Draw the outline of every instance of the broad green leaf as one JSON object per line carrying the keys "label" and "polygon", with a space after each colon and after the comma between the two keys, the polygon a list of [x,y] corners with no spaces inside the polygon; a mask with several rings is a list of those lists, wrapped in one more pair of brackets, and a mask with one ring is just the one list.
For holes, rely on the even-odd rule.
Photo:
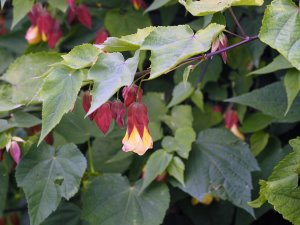
{"label": "broad green leaf", "polygon": [[147,92],[145,96],[143,96],[143,101],[145,105],[146,105],[148,109],[149,119],[150,122],[159,122],[161,121],[163,116],[165,116],[168,110],[164,101],[164,94],[162,93],[151,92]]}
{"label": "broad green leaf", "polygon": [[238,103],[244,105],[246,105],[259,110],[264,114],[274,117],[282,122],[295,122],[300,120],[300,116],[299,112],[300,108],[300,96],[297,97],[287,115],[285,114],[287,107],[287,99],[285,90],[283,82],[276,82],[261,88],[253,91],[233,98],[227,99],[226,101]]}
{"label": "broad green leaf", "polygon": [[58,125],[56,126],[54,131],[59,133],[61,135],[69,142],[71,142],[77,144],[81,144],[85,142],[92,137],[97,137],[102,135],[100,131],[97,127],[95,123],[95,122],[89,120],[89,118],[84,118],[86,113],[85,112],[82,106],[82,99],[78,97],[73,110],[73,111],[68,113],[62,117],[62,118]]}
{"label": "broad green leaf", "polygon": [[135,224],[142,225],[158,225],[162,223],[165,213],[169,206],[170,197],[168,189],[165,184],[153,184],[143,193],[139,194],[141,183],[131,185],[128,180],[120,175],[110,175],[106,174],[96,178],[89,187],[87,191],[83,193],[82,200],[83,205],[82,218],[90,223],[90,225],[114,225],[118,224],[127,225],[131,225]]}
{"label": "broad green leaf", "polygon": [[150,6],[144,11],[147,12],[148,12],[158,9],[163,6],[170,2],[172,0],[154,0]]}
{"label": "broad green leaf", "polygon": [[300,139],[298,138],[290,141],[290,145],[291,145],[294,151],[283,158],[279,163],[273,170],[271,175],[266,182],[265,180],[260,180],[260,194],[259,198],[249,204],[253,207],[259,207],[267,201],[273,206],[275,210],[279,212],[283,217],[291,222],[296,225],[300,224],[299,212],[300,206],[299,195],[300,197],[300,189],[298,185],[298,181],[300,162]]}
{"label": "broad green leaf", "polygon": [[267,146],[269,139],[270,135],[267,133],[263,131],[260,131],[255,133],[251,136],[250,141],[251,150],[254,156],[256,156],[260,154],[263,149]]}
{"label": "broad green leaf", "polygon": [[[3,211],[6,205],[6,201],[8,189],[9,183],[9,176],[3,164],[3,162],[0,162],[0,195],[0,200],[1,198],[0,205],[0,216],[4,215],[3,214]],[[5,150],[0,150],[0,151],[4,151]]]}
{"label": "broad green leaf", "polygon": [[179,4],[180,3],[185,6],[185,7],[192,15],[197,16],[203,16],[211,14],[218,12],[220,12],[232,6],[241,6],[243,5],[248,6],[246,5],[253,6],[260,6],[262,5],[264,1],[262,0],[226,0],[222,1],[216,0],[202,0],[198,1],[188,0],[179,0]]}
{"label": "broad green leaf", "polygon": [[171,106],[177,105],[185,100],[191,96],[194,90],[190,83],[188,82],[186,83],[182,82],[180,83],[174,87],[172,94],[172,98],[170,104],[169,102],[168,107],[173,107]]}
{"label": "broad green leaf", "polygon": [[77,46],[72,49],[68,54],[61,56],[64,60],[62,63],[73,69],[79,69],[87,67],[92,65],[96,61],[98,56],[100,52],[97,48],[90,44],[82,44],[84,45]]}
{"label": "broad green leaf", "polygon": [[258,69],[248,74],[249,75],[256,75],[267,74],[275,72],[279,70],[281,70],[288,69],[293,67],[290,63],[290,62],[285,59],[282,55],[279,55],[275,58],[274,58],[272,62],[264,67]]}
{"label": "broad green leaf", "polygon": [[95,111],[99,107],[104,103],[110,99],[122,86],[129,85],[133,83],[134,78],[137,68],[139,56],[139,51],[137,51],[133,57],[125,60],[121,53],[113,53],[101,54],[96,62],[89,71],[88,78],[94,80],[94,86],[92,92],[93,95],[92,102],[88,115]]}
{"label": "broad green leaf", "polygon": [[168,125],[173,131],[175,134],[176,129],[184,127],[192,127],[193,121],[192,109],[191,106],[187,105],[180,105],[172,108],[171,115],[165,115],[162,117],[162,121]]}
{"label": "broad green leaf", "polygon": [[300,21],[299,8],[292,0],[275,0],[266,8],[261,29],[259,35],[260,40],[278,51],[295,67],[300,71],[300,54],[299,50],[300,46],[300,30],[298,29],[300,25]]}
{"label": "broad green leaf", "polygon": [[41,123],[41,120],[35,116],[31,114],[25,112],[21,112],[21,111],[12,114],[11,124],[15,127],[29,128],[39,124]]}
{"label": "broad green leaf", "polygon": [[14,59],[14,58],[11,52],[6,49],[7,48],[1,48],[0,46],[0,74],[2,74],[12,62]]}
{"label": "broad green leaf", "polygon": [[42,224],[43,225],[54,225],[61,224],[63,220],[64,225],[82,225],[84,224],[80,217],[81,211],[79,207],[72,203],[66,203],[64,202],[60,204],[56,211],[49,216]]}
{"label": "broad green leaf", "polygon": [[191,151],[189,159],[186,165],[185,181],[185,185],[182,189],[198,199],[202,199],[206,193],[210,193],[214,196],[231,202],[235,205],[244,209],[251,214],[253,214],[253,210],[246,204],[251,198],[251,193],[252,185],[251,172],[259,169],[258,165],[247,144],[241,141],[230,132],[228,130],[215,128],[216,129],[208,129],[199,133],[194,149]]}
{"label": "broad green leaf", "polygon": [[86,168],[86,160],[77,147],[73,144],[68,144],[56,149],[43,143],[36,150],[35,145],[22,159],[16,170],[16,178],[18,186],[24,190],[28,204],[31,225],[38,225],[48,217],[58,206],[62,197],[68,200],[77,193],[83,175]]}
{"label": "broad green leaf", "polygon": [[195,107],[193,109],[193,117],[194,119],[193,126],[196,132],[198,132],[208,128],[210,128],[216,125],[221,123],[223,121],[223,117],[221,113],[219,112],[215,112],[211,106],[205,105],[204,109],[203,111]]}
{"label": "broad green leaf", "polygon": [[204,97],[202,92],[198,89],[195,91],[194,92],[191,97],[192,102],[200,109],[203,111],[204,111]]}
{"label": "broad green leaf", "polygon": [[300,73],[298,70],[294,69],[288,71],[284,78],[284,84],[287,95],[287,103],[288,101],[287,108],[285,114],[286,115],[290,109],[292,105],[300,90]]}
{"label": "broad green leaf", "polygon": [[13,0],[13,17],[12,28],[19,22],[20,22],[22,18],[26,16],[27,14],[31,9],[34,3],[34,0]]}
{"label": "broad green leaf", "polygon": [[143,14],[141,11],[137,11],[131,8],[127,8],[125,12],[121,11],[121,9],[115,9],[109,10],[106,14],[104,21],[105,28],[109,31],[110,35],[116,37],[120,37],[126,35],[132,34],[137,32],[137,29],[139,29],[151,26],[151,22],[149,17],[147,14]]}
{"label": "broad green leaf", "polygon": [[184,174],[185,166],[183,162],[179,157],[175,156],[174,156],[167,169],[168,174],[172,176],[183,185],[184,185]]}
{"label": "broad green leaf", "polygon": [[186,59],[198,54],[203,53],[209,50],[211,46],[212,41],[216,38],[219,33],[223,31],[225,27],[222,25],[214,24],[210,24],[209,26],[195,33],[193,31],[188,25],[184,25],[164,27],[159,27],[149,34],[149,35],[145,40],[142,46],[141,50],[151,50],[151,69],[150,80],[166,73],[180,63]]}
{"label": "broad green leaf", "polygon": [[60,10],[63,12],[67,12],[66,11],[68,7],[67,1],[55,0],[48,0],[48,1],[51,6]]}
{"label": "broad green leaf", "polygon": [[39,141],[39,144],[51,130],[59,123],[63,116],[73,108],[84,77],[83,71],[79,70],[75,71],[69,68],[65,67],[55,67],[49,74],[45,80],[40,93],[41,97],[43,101],[42,120],[42,129]]}
{"label": "broad green leaf", "polygon": [[125,51],[134,51],[139,49],[144,41],[144,39],[156,28],[154,27],[148,27],[146,28],[137,30],[137,33],[125,36],[123,36],[119,38],[114,37],[110,37],[102,44],[104,45],[103,50],[110,52]]}
{"label": "broad green leaf", "polygon": [[256,112],[252,114],[251,114],[245,118],[243,122],[241,128],[240,126],[240,131],[244,133],[252,133],[263,129],[270,125],[274,120],[274,118],[270,116],[262,114],[261,112]]}
{"label": "broad green leaf", "polygon": [[159,122],[151,122],[151,119],[148,126],[149,126],[150,133],[152,137],[153,141],[154,142],[159,140],[163,138],[163,131],[161,125],[161,123]]}
{"label": "broad green leaf", "polygon": [[166,170],[170,163],[172,159],[172,154],[171,154],[166,151],[162,149],[158,150],[153,153],[152,153],[145,166],[142,186],[139,192],[143,192],[152,182],[159,175],[166,171]]}
{"label": "broad green leaf", "polygon": [[58,53],[42,52],[38,52],[40,53],[35,53],[24,55],[17,59],[11,64],[6,72],[1,79],[2,79],[12,84],[12,101],[16,103],[22,103],[26,104],[33,101],[39,101],[38,94],[37,94],[41,87],[43,82],[43,78],[42,75],[50,69],[50,65],[58,62],[62,59]]}

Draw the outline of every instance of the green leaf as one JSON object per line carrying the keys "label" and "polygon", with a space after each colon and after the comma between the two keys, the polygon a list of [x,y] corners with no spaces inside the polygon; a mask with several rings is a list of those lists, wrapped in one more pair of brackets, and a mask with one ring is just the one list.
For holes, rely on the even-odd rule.
{"label": "green leaf", "polygon": [[63,116],[73,108],[84,77],[83,71],[80,70],[76,71],[66,67],[55,67],[49,74],[45,80],[40,93],[41,97],[43,101],[42,122],[42,129],[39,141],[39,144],[51,130],[59,123]]}
{"label": "green leaf", "polygon": [[162,139],[163,135],[163,131],[161,125],[161,123],[159,122],[151,122],[151,119],[149,123],[150,124],[148,124],[151,136],[152,136],[153,142],[157,141],[161,139]]}
{"label": "green leaf", "polygon": [[260,131],[255,133],[251,136],[250,141],[251,150],[254,156],[256,156],[260,154],[263,149],[267,146],[269,139],[270,135],[267,133],[263,131]]}
{"label": "green leaf", "polygon": [[170,103],[168,105],[169,108],[173,106],[177,105],[182,102],[188,98],[192,95],[194,89],[193,88],[189,82],[185,83],[184,82],[180,82],[179,84],[174,87],[172,94],[172,99]]}
{"label": "green leaf", "polygon": [[271,4],[266,8],[261,29],[259,35],[260,40],[278,51],[295,67],[300,71],[300,56],[299,52],[300,42],[300,33],[299,29],[300,23],[299,9],[297,5],[291,0],[273,0]]}
{"label": "green leaf", "polygon": [[300,219],[298,215],[300,204],[299,195],[300,197],[300,189],[298,185],[298,181],[300,162],[300,138],[290,140],[290,144],[294,151],[283,158],[279,163],[273,170],[271,175],[267,181],[261,180],[260,183],[260,194],[259,198],[249,204],[253,207],[259,207],[267,201],[272,205],[273,205],[275,210],[279,212],[283,217],[291,222],[296,225],[300,225]]}
{"label": "green leaf", "polygon": [[192,15],[197,16],[203,16],[211,14],[222,11],[233,6],[241,6],[245,5],[254,6],[260,6],[262,5],[264,1],[262,0],[226,0],[222,1],[216,0],[203,0],[199,1],[187,0],[179,0],[179,4],[180,3],[185,6],[185,7]]}
{"label": "green leaf", "polygon": [[269,115],[278,119],[282,122],[295,122],[300,120],[299,110],[300,108],[300,95],[295,99],[294,103],[289,111],[286,116],[285,114],[287,107],[287,99],[285,89],[282,82],[276,82],[261,88],[253,91],[233,98],[228,99],[225,101],[233,102],[252,107],[259,110],[264,114]]}
{"label": "green leaf", "polygon": [[147,12],[148,12],[158,9],[163,6],[170,2],[172,0],[154,0],[150,6],[144,11]]}
{"label": "green leaf", "polygon": [[1,79],[2,79],[12,84],[12,101],[16,103],[22,103],[27,104],[30,102],[34,102],[39,101],[38,94],[37,94],[41,87],[43,82],[43,78],[42,75],[50,69],[49,65],[56,63],[62,59],[58,53],[42,52],[38,52],[40,53],[35,53],[24,55],[17,59],[11,64],[6,72]]}
{"label": "green leaf", "polygon": [[83,207],[82,218],[90,223],[90,225],[117,225],[115,224],[130,225],[134,224],[143,225],[158,225],[162,223],[165,213],[169,206],[170,194],[165,184],[152,184],[144,193],[138,194],[142,183],[138,183],[132,186],[126,178],[116,174],[112,175],[105,174],[105,175],[96,178],[85,193],[83,193],[82,199]]}
{"label": "green leaf", "polygon": [[139,29],[151,26],[151,21],[148,15],[147,14],[143,14],[141,11],[137,11],[131,8],[128,8],[125,12],[120,10],[121,9],[115,9],[109,10],[106,14],[104,21],[105,28],[109,31],[110,35],[115,37],[119,37],[137,32],[137,29]]}
{"label": "green leaf", "polygon": [[15,127],[29,128],[39,124],[41,123],[41,120],[33,115],[28,113],[22,112],[17,112],[12,114],[11,124]]}
{"label": "green leaf", "polygon": [[8,143],[9,142],[11,141],[11,135],[10,133],[6,133],[2,132],[4,133],[0,133],[0,149],[4,149]]}
{"label": "green leaf", "polygon": [[68,144],[56,149],[51,146],[43,144],[36,148],[32,148],[27,155],[24,156],[17,168],[16,173],[16,178],[18,187],[22,187],[25,193],[28,205],[30,220],[30,224],[34,225],[38,225],[54,211],[58,206],[62,197],[68,200],[77,193],[83,175],[86,168],[86,160],[77,147],[73,144]]}
{"label": "green leaf", "polygon": [[0,46],[0,74],[2,74],[12,62],[14,59],[14,58],[11,52],[6,49],[7,48],[1,48]]}
{"label": "green leaf", "polygon": [[148,109],[149,119],[150,122],[159,122],[161,121],[163,116],[165,116],[168,110],[165,103],[164,98],[164,94],[162,93],[151,92],[147,92],[145,96],[143,96],[143,101],[146,106],[147,104]]}
{"label": "green leaf", "polygon": [[251,114],[245,118],[243,122],[241,128],[240,126],[240,131],[243,133],[252,133],[263,129],[270,125],[274,120],[274,118],[270,116],[262,114],[261,112],[256,112],[252,114]]}
{"label": "green leaf", "polygon": [[213,111],[213,108],[205,104],[204,111],[201,110],[197,108],[193,108],[193,113],[194,121],[193,126],[196,132],[202,131],[203,130],[214,126],[222,122],[223,121],[223,117],[221,113]]}
{"label": "green leaf", "polygon": [[130,51],[134,51],[139,49],[144,41],[144,39],[156,28],[154,27],[148,27],[146,28],[137,30],[137,33],[125,36],[123,36],[120,38],[113,37],[109,37],[103,44],[104,45],[103,50],[110,52]]}
{"label": "green leaf", "polygon": [[55,0],[48,0],[48,1],[51,6],[60,10],[63,12],[67,12],[66,11],[68,7],[67,1]]}
{"label": "green leaf", "polygon": [[192,65],[187,66],[184,70],[183,75],[183,83],[186,85],[187,84],[190,73],[194,70],[194,66]]}
{"label": "green leaf", "polygon": [[202,199],[206,193],[210,193],[214,196],[231,202],[235,205],[244,209],[248,212],[253,215],[253,210],[246,204],[251,198],[252,181],[251,178],[251,172],[260,169],[247,144],[241,141],[226,129],[217,129],[208,129],[199,133],[194,149],[191,151],[189,159],[186,165],[185,181],[185,185],[182,189],[198,199]]}
{"label": "green leaf", "polygon": [[12,28],[19,22],[20,22],[21,19],[27,15],[27,14],[31,9],[34,3],[34,0],[13,0],[13,17]]}
{"label": "green leaf", "polygon": [[162,149],[156,151],[152,154],[151,155],[146,164],[144,169],[144,173],[142,186],[140,190],[140,192],[142,192],[153,182],[156,177],[164,172],[166,172],[165,171],[169,165],[172,159],[172,154],[171,154],[166,151]]}
{"label": "green leaf", "polygon": [[275,72],[279,70],[281,70],[288,69],[293,67],[290,63],[290,62],[285,59],[282,55],[278,55],[278,56],[274,58],[272,62],[264,67],[258,69],[248,74],[249,75],[256,75],[267,74]]}
{"label": "green leaf", "polygon": [[49,216],[42,224],[43,225],[55,225],[59,224],[63,221],[64,225],[82,225],[83,223],[80,218],[81,211],[79,207],[72,203],[64,203],[64,202],[60,204],[56,211]]}
{"label": "green leaf", "polygon": [[88,115],[95,111],[99,107],[111,98],[122,86],[129,85],[133,83],[134,78],[137,68],[139,56],[139,51],[137,51],[133,57],[128,59],[125,62],[123,55],[120,53],[113,53],[101,54],[96,62],[89,71],[88,78],[94,80],[94,86],[92,91],[93,97],[91,106]]}
{"label": "green leaf", "polygon": [[149,34],[149,35],[145,40],[142,46],[141,50],[151,50],[151,69],[150,80],[166,73],[180,63],[186,59],[198,54],[203,53],[209,50],[211,46],[212,41],[216,38],[219,33],[223,31],[225,27],[222,25],[215,24],[211,24],[204,29],[200,30],[194,34],[193,30],[187,25],[172,26],[166,27],[159,27]]}
{"label": "green leaf", "polygon": [[87,67],[92,65],[97,59],[100,52],[98,49],[91,44],[82,44],[84,45],[77,46],[72,49],[68,54],[61,56],[64,60],[62,63],[73,69],[79,69]]}
{"label": "green leaf", "polygon": [[[4,215],[3,214],[3,211],[6,205],[6,201],[8,189],[9,181],[9,176],[2,162],[0,162],[0,195],[0,200],[1,198],[0,205],[0,216]],[[0,151],[4,151],[5,150],[0,150]]]}
{"label": "green leaf", "polygon": [[183,162],[179,157],[175,156],[174,156],[167,169],[168,174],[172,176],[183,185],[184,185],[184,174],[185,166]]}
{"label": "green leaf", "polygon": [[286,115],[290,109],[292,105],[300,90],[300,73],[298,70],[294,69],[288,71],[284,78],[284,84],[287,95],[287,103],[288,101],[287,108],[285,114]]}
{"label": "green leaf", "polygon": [[195,91],[194,92],[191,97],[192,102],[200,109],[203,111],[204,111],[204,97],[202,92],[198,89]]}

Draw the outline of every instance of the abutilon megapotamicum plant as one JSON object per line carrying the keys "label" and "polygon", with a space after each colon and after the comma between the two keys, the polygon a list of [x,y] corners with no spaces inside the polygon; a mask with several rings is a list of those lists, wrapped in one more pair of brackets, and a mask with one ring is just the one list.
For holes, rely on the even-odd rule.
{"label": "abutilon megapotamicum plant", "polygon": [[51,225],[65,223],[69,225],[134,225],[194,225],[198,224],[221,225],[280,224],[289,223],[300,225],[298,213],[300,206],[299,178],[300,158],[299,124],[300,118],[300,77],[300,13],[298,0],[74,0],[0,0],[0,224],[12,224]]}

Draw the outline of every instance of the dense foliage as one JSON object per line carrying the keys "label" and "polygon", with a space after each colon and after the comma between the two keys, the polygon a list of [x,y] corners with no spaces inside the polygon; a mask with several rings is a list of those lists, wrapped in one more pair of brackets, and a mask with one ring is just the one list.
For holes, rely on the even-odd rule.
{"label": "dense foliage", "polygon": [[300,225],[300,190],[298,186],[300,170],[300,140],[299,136],[300,106],[300,13],[299,1],[287,0],[148,0],[1,0],[0,25],[0,225],[18,224],[45,225],[63,224],[70,225],[88,224],[93,225],[177,225],[205,224],[210,225],[243,225],[269,223],[277,224],[290,223]]}

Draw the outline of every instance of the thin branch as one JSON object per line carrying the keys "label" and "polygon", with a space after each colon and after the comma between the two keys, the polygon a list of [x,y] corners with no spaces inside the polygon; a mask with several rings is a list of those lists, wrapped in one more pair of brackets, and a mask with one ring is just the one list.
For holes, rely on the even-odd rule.
{"label": "thin branch", "polygon": [[244,37],[243,37],[230,31],[226,30],[223,31],[231,35],[239,38],[243,40],[246,38]]}
{"label": "thin branch", "polygon": [[238,27],[240,31],[244,37],[248,37],[248,36],[239,22],[233,10],[231,9],[233,8],[229,8],[229,11],[231,15],[233,18],[233,19]]}

